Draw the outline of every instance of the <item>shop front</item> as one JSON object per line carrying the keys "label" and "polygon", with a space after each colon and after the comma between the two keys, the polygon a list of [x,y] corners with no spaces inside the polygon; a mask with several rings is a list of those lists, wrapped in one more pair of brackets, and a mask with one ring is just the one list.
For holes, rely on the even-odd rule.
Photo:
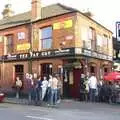
{"label": "shop front", "polygon": [[[101,75],[100,74],[101,67],[106,73],[111,67],[111,61],[109,56],[102,57],[99,53],[94,53],[94,55],[91,51],[82,49],[80,48],[66,48],[61,50],[57,50],[41,51],[28,53],[14,54],[4,56],[1,58],[1,62],[4,61],[4,65],[7,65],[5,69],[4,67],[4,69],[7,74],[0,78],[4,78],[5,79],[0,81],[12,80],[10,81],[15,81],[15,76],[20,76],[21,79],[24,79],[24,75],[30,71],[32,71],[33,74],[41,75],[42,76],[51,74],[55,73],[59,74],[63,84],[63,96],[69,98],[81,98],[80,92],[81,90],[81,83],[82,85],[81,79],[82,77],[80,76],[84,75],[87,79],[91,73],[95,73],[98,79]],[[104,65],[100,63],[105,63],[105,61],[107,61],[103,68],[102,66]],[[10,76],[9,73],[12,74],[13,77]],[[8,70],[7,66],[10,68]],[[31,68],[33,70],[28,70]],[[107,65],[108,63],[108,67]]]}

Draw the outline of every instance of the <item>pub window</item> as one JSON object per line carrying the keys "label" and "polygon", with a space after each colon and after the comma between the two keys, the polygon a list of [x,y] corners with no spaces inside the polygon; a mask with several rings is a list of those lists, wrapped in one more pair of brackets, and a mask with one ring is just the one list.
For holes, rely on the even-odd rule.
{"label": "pub window", "polygon": [[96,48],[96,32],[94,28],[90,27],[89,29],[89,33],[88,37],[89,35],[89,40],[91,40],[91,47],[94,51]]}
{"label": "pub window", "polygon": [[6,45],[7,53],[12,53],[13,51],[13,35],[8,35],[6,36],[7,38]]}
{"label": "pub window", "polygon": [[44,27],[46,28],[42,28],[40,31],[41,35],[41,48],[44,49],[48,49],[52,47],[52,27]]}
{"label": "pub window", "polygon": [[81,38],[83,42],[83,48],[90,49],[91,49],[91,41],[92,40],[88,39],[88,27],[86,26],[82,26],[80,30],[81,30]]}
{"label": "pub window", "polygon": [[108,50],[108,36],[104,34],[103,37],[103,47],[105,54]]}
{"label": "pub window", "polygon": [[97,34],[97,39],[96,43],[97,47],[97,51],[102,52],[103,42],[102,36],[99,34]]}
{"label": "pub window", "polygon": [[23,80],[24,72],[24,66],[22,65],[15,65],[15,77],[18,77],[16,76],[20,77],[21,80]]}

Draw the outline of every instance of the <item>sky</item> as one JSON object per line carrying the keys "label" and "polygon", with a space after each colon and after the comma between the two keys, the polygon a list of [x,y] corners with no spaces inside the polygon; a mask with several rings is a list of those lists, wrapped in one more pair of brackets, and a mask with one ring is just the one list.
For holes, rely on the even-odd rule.
{"label": "sky", "polygon": [[[120,21],[120,7],[119,3],[120,5],[120,0],[41,0],[42,4],[43,7],[48,5],[56,3],[60,3],[77,9],[81,11],[85,11],[89,9],[93,14],[94,15],[93,18],[94,19],[98,22],[103,25],[114,33],[114,37],[115,35],[115,23],[116,21]],[[33,0],[0,0],[0,12],[1,14],[4,8],[5,4],[9,3],[8,2],[12,4],[12,8],[16,15],[17,14],[22,13],[30,10],[31,8],[31,1]],[[2,15],[0,15],[0,18],[2,18]]]}

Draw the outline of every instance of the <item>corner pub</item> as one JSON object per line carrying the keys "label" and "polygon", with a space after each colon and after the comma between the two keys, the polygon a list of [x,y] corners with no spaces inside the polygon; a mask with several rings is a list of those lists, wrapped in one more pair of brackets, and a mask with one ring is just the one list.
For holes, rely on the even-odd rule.
{"label": "corner pub", "polygon": [[[43,76],[47,74],[58,73],[62,79],[63,89],[63,97],[80,98],[79,90],[80,92],[80,82],[81,74],[85,74],[87,76],[91,74],[91,73],[95,73],[98,79],[103,79],[103,75],[112,70],[113,49],[112,46],[112,32],[94,20],[93,21],[92,15],[89,11],[84,13],[81,12],[75,9],[58,3],[44,7],[41,7],[41,0],[31,0],[31,11],[27,12],[21,14],[13,15],[12,7],[11,4],[7,4],[4,9],[2,13],[3,17],[0,21],[0,86],[2,91],[11,92],[13,91],[12,87],[15,82],[16,76],[20,76],[25,86],[24,77],[26,73],[31,73]],[[25,92],[25,87],[24,85],[23,90]]]}

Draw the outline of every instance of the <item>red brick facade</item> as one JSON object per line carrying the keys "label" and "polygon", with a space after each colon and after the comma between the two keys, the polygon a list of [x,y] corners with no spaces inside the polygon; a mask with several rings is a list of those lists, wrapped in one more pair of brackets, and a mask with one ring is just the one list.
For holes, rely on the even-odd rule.
{"label": "red brick facade", "polygon": [[[78,22],[78,20],[76,12],[72,12],[74,13],[69,13],[52,17],[46,19],[35,21],[21,25],[0,30],[0,35],[5,36],[9,35],[13,35],[13,51],[12,53],[8,53],[4,55],[5,45],[5,41],[0,43],[0,55],[1,57],[7,55],[7,58],[5,58],[1,59],[0,69],[0,85],[3,89],[12,90],[12,86],[14,85],[15,81],[16,74],[15,73],[15,66],[18,65],[22,65],[23,67],[23,79],[24,87],[26,87],[25,80],[25,73],[29,73],[30,72],[38,74],[36,75],[41,75],[43,71],[41,65],[42,67],[42,64],[48,63],[52,65],[52,73],[59,73],[59,68],[61,65],[64,70],[64,73],[62,73],[63,85],[63,92],[66,92],[67,95],[69,91],[69,96],[75,97],[79,97],[79,93],[75,95],[73,94],[77,91],[79,91],[79,87],[75,88],[79,83],[80,77],[82,73],[86,75],[89,73],[94,72],[99,80],[105,72],[108,72],[111,71],[112,67],[112,61],[107,59],[106,60],[102,58],[96,58],[92,56],[88,56],[82,53],[83,48],[81,47],[82,45],[82,41],[79,41],[77,35],[79,26],[77,26]],[[72,25],[69,29],[65,29],[61,27],[61,29],[54,29],[53,27],[52,34],[52,47],[49,49],[40,49],[39,46],[41,45],[40,40],[40,35],[38,35],[40,28],[44,28],[50,26],[54,27],[54,23],[62,23],[68,20],[72,20]],[[54,51],[57,50],[55,54],[59,52],[59,55],[53,55],[49,57],[49,54],[45,56],[40,57],[36,57],[32,56],[32,58],[29,58],[30,52],[31,51],[33,56],[34,51],[35,52],[48,51]],[[17,50],[17,45],[21,44],[25,44],[27,43],[31,44],[30,49],[24,50]],[[27,58],[21,59],[17,58],[10,60],[8,54],[13,55],[24,55],[22,54],[26,53]],[[62,50],[66,49],[69,53],[69,48],[74,50],[74,56],[71,51],[71,53],[67,54],[62,54],[60,50]],[[24,40],[18,40],[18,33],[21,32],[25,33],[25,37]],[[60,46],[62,42],[65,42],[65,45]],[[30,64],[32,64],[31,67],[32,67],[32,71],[30,71]],[[71,78],[70,76],[71,71],[73,76]],[[80,47],[79,50],[77,49],[79,45],[80,43]],[[35,29],[37,33],[35,33],[37,35],[34,35]],[[91,68],[92,65],[95,68]],[[104,72],[104,68],[106,68],[106,69]],[[41,54],[45,54],[43,53],[38,53]],[[37,40],[36,42],[34,41]]]}

